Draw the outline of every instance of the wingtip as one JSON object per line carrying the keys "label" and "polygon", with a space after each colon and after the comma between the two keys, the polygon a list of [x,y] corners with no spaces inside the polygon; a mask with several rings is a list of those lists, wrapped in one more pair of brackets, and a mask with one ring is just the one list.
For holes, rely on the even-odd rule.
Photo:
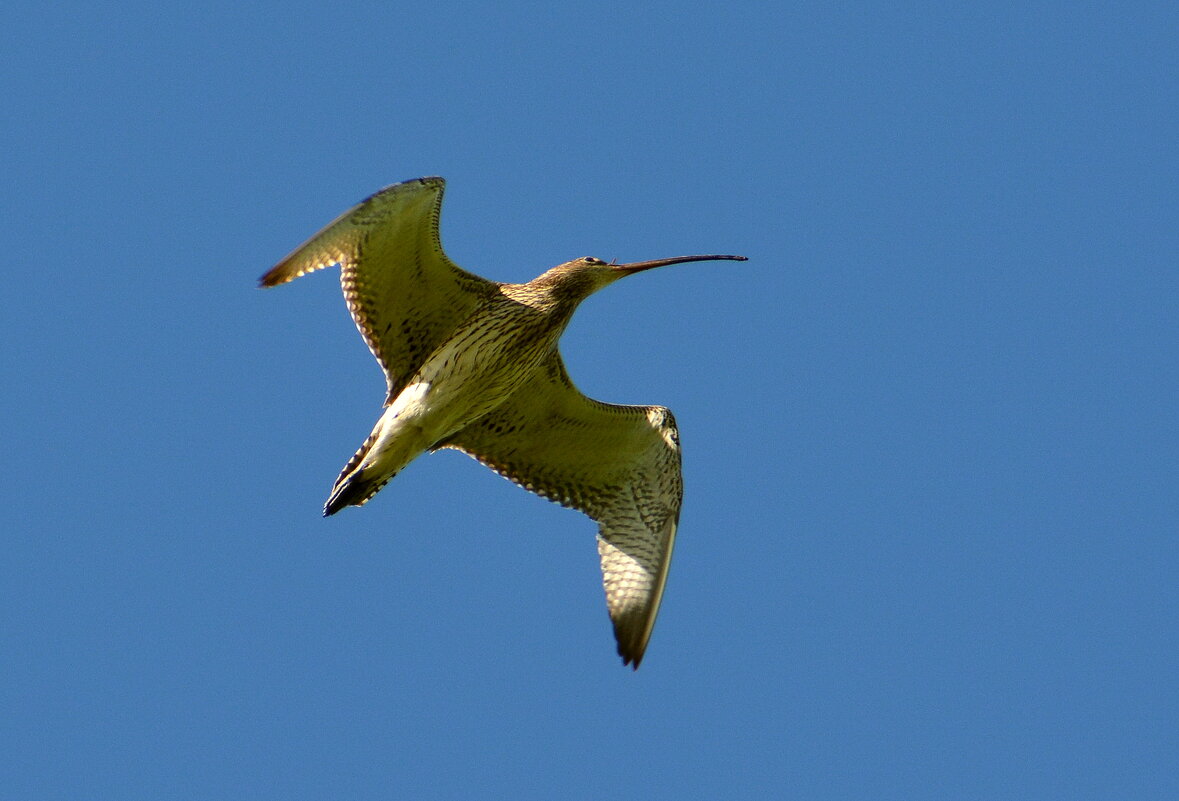
{"label": "wingtip", "polygon": [[389,185],[377,191],[340,215],[288,255],[259,279],[259,288],[268,288],[280,285],[306,274],[340,263],[357,243],[351,238],[357,236],[353,219],[357,212],[386,195],[408,194],[413,195],[418,194],[416,187],[424,187],[441,193],[445,187],[445,180],[440,176],[425,176]]}
{"label": "wingtip", "polygon": [[292,269],[291,264],[292,258],[288,257],[273,267],[258,279],[258,288],[271,288],[290,281],[304,274],[307,270]]}
{"label": "wingtip", "polygon": [[622,640],[618,640],[617,647],[617,653],[622,659],[624,666],[630,666],[632,670],[637,671],[642,661],[645,654],[645,647],[636,647],[632,644],[624,644]]}

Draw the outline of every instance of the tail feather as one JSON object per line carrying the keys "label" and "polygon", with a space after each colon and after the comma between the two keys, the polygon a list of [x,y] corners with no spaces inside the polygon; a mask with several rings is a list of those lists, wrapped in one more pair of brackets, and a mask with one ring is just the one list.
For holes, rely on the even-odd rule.
{"label": "tail feather", "polygon": [[420,443],[423,438],[420,426],[411,426],[404,428],[398,425],[397,415],[386,411],[363,444],[349,460],[336,479],[331,493],[324,507],[324,515],[329,516],[350,505],[361,506],[371,498],[406,465],[425,450],[425,446]]}
{"label": "tail feather", "polygon": [[345,465],[334,483],[332,492],[324,507],[324,516],[330,516],[347,506],[354,505],[359,506],[364,504],[392,478],[393,473],[379,478],[365,476],[361,464],[377,440],[380,427],[379,424]]}
{"label": "tail feather", "polygon": [[395,474],[390,474],[378,477],[365,477],[363,470],[357,470],[351,474],[340,478],[337,482],[329,498],[325,504],[323,513],[325,517],[336,513],[347,506],[361,506],[374,496]]}
{"label": "tail feather", "polygon": [[378,424],[368,436],[364,442],[343,467],[334,484],[333,493],[337,490],[348,476],[355,471],[356,471],[377,440],[381,426]]}

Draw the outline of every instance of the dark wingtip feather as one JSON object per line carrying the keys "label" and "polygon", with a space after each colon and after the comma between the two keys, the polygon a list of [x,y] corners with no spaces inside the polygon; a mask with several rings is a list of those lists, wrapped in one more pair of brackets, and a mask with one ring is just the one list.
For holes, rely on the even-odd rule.
{"label": "dark wingtip feather", "polygon": [[297,268],[292,265],[292,257],[288,256],[260,277],[258,284],[259,288],[271,288],[290,281],[302,274],[307,270]]}
{"label": "dark wingtip feather", "polygon": [[631,666],[633,670],[637,670],[642,661],[645,651],[645,647],[632,642],[633,637],[625,636],[624,633],[616,628],[617,653],[622,658],[624,666]]}

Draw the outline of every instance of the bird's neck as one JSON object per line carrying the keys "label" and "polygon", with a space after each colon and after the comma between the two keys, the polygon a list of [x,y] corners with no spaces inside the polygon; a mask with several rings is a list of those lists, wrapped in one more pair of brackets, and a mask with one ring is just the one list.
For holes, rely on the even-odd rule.
{"label": "bird's neck", "polygon": [[554,286],[538,285],[535,281],[528,284],[509,284],[502,287],[503,293],[511,300],[526,306],[540,313],[550,321],[549,325],[564,327],[584,298],[582,293],[573,292],[559,285]]}

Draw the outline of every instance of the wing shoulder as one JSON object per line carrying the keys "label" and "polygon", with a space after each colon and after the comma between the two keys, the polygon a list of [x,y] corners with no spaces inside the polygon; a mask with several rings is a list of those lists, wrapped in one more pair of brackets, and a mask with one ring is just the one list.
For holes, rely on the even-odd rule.
{"label": "wing shoulder", "polygon": [[598,520],[622,499],[649,494],[653,482],[677,510],[682,487],[680,481],[679,433],[672,412],[665,407],[610,404],[586,397],[572,383],[558,354],[554,354],[537,375],[500,407],[456,434],[440,446],[461,449],[508,479],[548,499],[579,510]]}

